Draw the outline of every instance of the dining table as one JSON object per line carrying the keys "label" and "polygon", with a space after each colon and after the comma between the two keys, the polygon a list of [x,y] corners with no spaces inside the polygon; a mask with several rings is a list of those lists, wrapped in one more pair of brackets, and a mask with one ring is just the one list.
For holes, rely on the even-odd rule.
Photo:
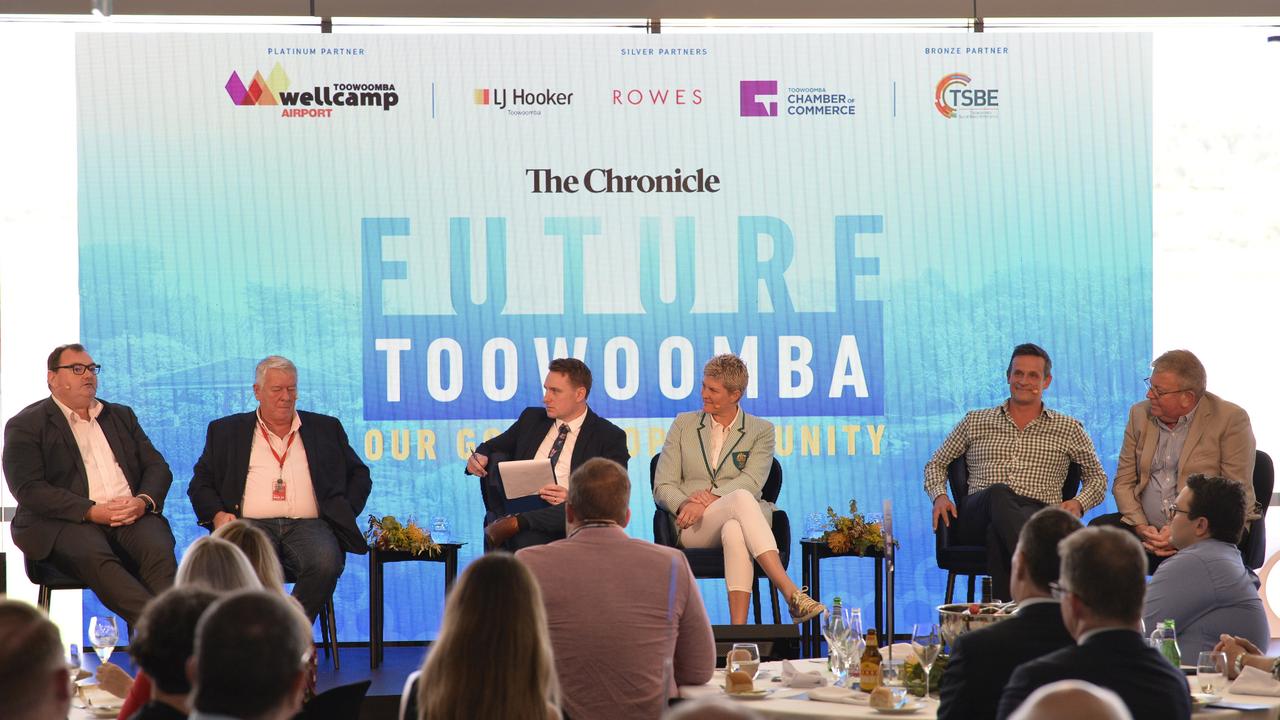
{"label": "dining table", "polygon": [[[920,698],[909,696],[910,701],[920,703],[915,712],[887,714],[855,699],[856,704],[849,704],[817,701],[809,698],[807,689],[785,687],[781,681],[782,661],[762,662],[755,683],[755,688],[767,690],[767,694],[759,698],[739,699],[724,692],[724,669],[716,670],[711,680],[703,685],[679,687],[680,696],[684,701],[712,697],[726,698],[727,702],[740,703],[766,718],[883,718],[900,715],[918,720],[928,720],[938,718],[939,702],[936,697]],[[1280,720],[1280,697],[1230,693],[1228,689],[1218,701],[1258,707],[1251,711],[1210,706],[1194,710],[1192,718],[1208,720]],[[820,671],[830,685],[833,678],[827,668],[827,658],[790,661],[797,671]],[[1194,676],[1188,676],[1189,692],[1199,692]],[[859,694],[861,700],[866,701],[866,694]]]}

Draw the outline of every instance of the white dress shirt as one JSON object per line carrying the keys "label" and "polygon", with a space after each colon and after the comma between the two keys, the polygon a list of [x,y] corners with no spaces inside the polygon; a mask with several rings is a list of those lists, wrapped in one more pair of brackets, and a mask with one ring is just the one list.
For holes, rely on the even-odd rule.
{"label": "white dress shirt", "polygon": [[104,503],[118,496],[132,497],[133,493],[121,468],[118,463],[101,427],[97,420],[104,406],[95,399],[89,410],[90,419],[86,420],[54,397],[55,402],[66,417],[80,452],[87,475],[89,498],[96,503]]}
{"label": "white dress shirt", "polygon": [[568,488],[573,450],[587,413],[585,409],[579,416],[567,422],[559,420],[555,421],[540,445],[535,458],[548,458],[559,432],[561,425],[567,425],[569,429],[565,442],[554,469],[556,484]]}
{"label": "white dress shirt", "polygon": [[719,467],[721,454],[730,431],[739,421],[742,412],[740,406],[733,419],[726,425],[722,426],[716,421],[714,416],[708,413],[707,416],[711,422],[710,432],[711,440],[711,447],[708,462],[713,471]]}
{"label": "white dress shirt", "polygon": [[[243,501],[243,517],[260,519],[275,518],[315,518],[319,516],[306,453],[301,441],[297,436],[301,423],[300,417],[296,412],[289,432],[283,439],[269,430],[258,415],[252,443]],[[285,501],[273,500],[274,488],[279,477],[284,479]],[[283,468],[276,458],[276,454],[284,457]],[[294,436],[290,445],[289,436]]]}

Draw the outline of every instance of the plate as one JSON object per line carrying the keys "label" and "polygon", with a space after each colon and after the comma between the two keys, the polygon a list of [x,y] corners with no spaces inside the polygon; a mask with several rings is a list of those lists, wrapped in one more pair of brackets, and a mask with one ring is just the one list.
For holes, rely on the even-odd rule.
{"label": "plate", "polygon": [[902,707],[898,708],[874,708],[877,712],[888,715],[907,715],[916,713],[925,707],[925,703],[920,701],[911,701]]}
{"label": "plate", "polygon": [[724,693],[731,698],[741,700],[758,700],[763,699],[769,695],[771,691],[768,689],[759,689],[746,692]]}
{"label": "plate", "polygon": [[1210,704],[1217,702],[1222,699],[1221,696],[1217,695],[1202,693],[1192,693],[1191,697],[1194,709],[1200,709],[1205,707]]}

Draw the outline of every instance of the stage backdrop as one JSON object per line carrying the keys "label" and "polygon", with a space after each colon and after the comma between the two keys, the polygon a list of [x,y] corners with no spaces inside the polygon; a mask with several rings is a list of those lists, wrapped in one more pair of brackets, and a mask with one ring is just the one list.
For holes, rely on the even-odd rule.
{"label": "stage backdrop", "polygon": [[[300,366],[300,408],[339,416],[375,479],[367,513],[448,519],[469,560],[480,551],[482,506],[476,481],[462,474],[467,453],[540,399],[542,371],[549,359],[572,353],[595,371],[590,405],[628,431],[634,480],[632,535],[652,537],[648,466],[676,412],[699,408],[700,366],[716,352],[740,352],[753,373],[743,408],[774,421],[785,480],[780,498],[798,541],[810,513],[892,502],[901,544],[897,599],[898,626],[932,617],[945,581],[936,566],[921,467],[963,412],[1007,398],[1004,370],[1013,344],[1034,340],[1054,355],[1054,378],[1046,402],[1084,421],[1108,470],[1113,471],[1127,406],[1141,398],[1151,344],[1151,44],[1144,34],[1059,35],[509,36],[84,35],[78,41],[80,279],[83,337],[105,369],[101,395],[132,406],[175,472],[167,512],[182,548],[200,535],[184,493],[209,420],[252,408],[253,364],[268,353],[285,354]],[[434,638],[443,602],[439,566],[401,566],[388,572],[388,640]],[[367,564],[353,555],[338,588],[340,640],[367,638]],[[870,612],[870,563],[838,560],[824,563],[823,600],[837,593]],[[728,621],[722,583],[701,583],[714,621]],[[792,546],[791,574],[799,580],[799,546]]]}

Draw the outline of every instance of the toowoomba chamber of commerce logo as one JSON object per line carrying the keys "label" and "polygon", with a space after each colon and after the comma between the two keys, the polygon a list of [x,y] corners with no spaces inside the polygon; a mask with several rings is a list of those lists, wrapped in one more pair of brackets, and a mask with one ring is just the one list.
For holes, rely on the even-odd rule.
{"label": "toowoomba chamber of commerce logo", "polygon": [[331,117],[335,109],[378,109],[389,111],[398,105],[400,98],[394,82],[334,82],[299,90],[291,90],[291,81],[280,63],[276,63],[266,78],[256,69],[247,85],[236,70],[232,72],[224,88],[235,106],[278,106],[282,108],[281,117],[299,117],[322,118]]}
{"label": "toowoomba chamber of commerce logo", "polygon": [[968,74],[956,72],[946,75],[935,85],[934,107],[944,118],[953,119],[995,118],[998,114],[1000,102],[999,89],[971,87],[973,80]]}

